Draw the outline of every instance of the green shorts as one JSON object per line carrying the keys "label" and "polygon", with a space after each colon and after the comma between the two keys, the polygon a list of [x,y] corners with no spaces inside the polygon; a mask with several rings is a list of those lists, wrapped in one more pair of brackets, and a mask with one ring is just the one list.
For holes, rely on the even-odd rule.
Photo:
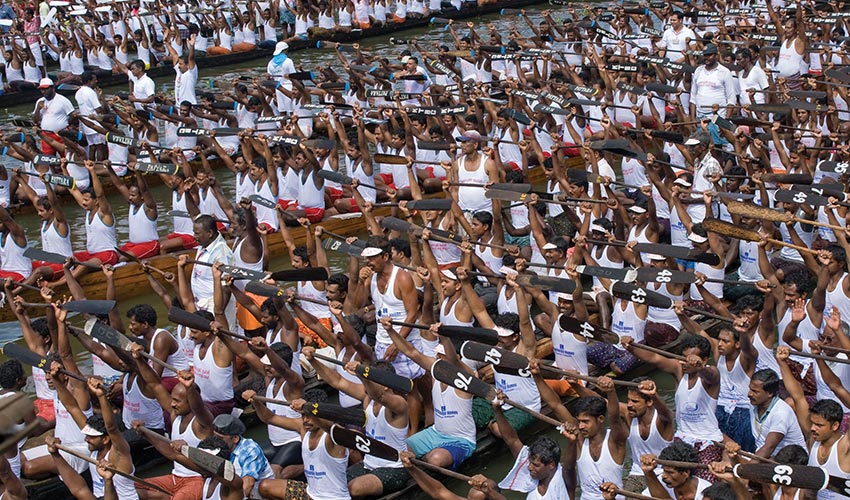
{"label": "green shorts", "polygon": [[[482,428],[495,421],[495,415],[491,404],[487,401],[481,398],[473,398],[473,406],[472,411],[474,420],[477,427]],[[520,431],[535,420],[533,416],[521,410],[515,408],[511,408],[504,412],[505,418],[516,431]]]}
{"label": "green shorts", "polygon": [[374,475],[380,480],[383,488],[381,494],[384,495],[399,491],[406,486],[410,478],[408,471],[403,467],[384,467],[373,469],[367,469],[363,463],[363,461],[351,466],[347,470],[347,480],[349,483],[354,479],[366,475]]}
{"label": "green shorts", "polygon": [[526,247],[530,246],[530,235],[520,236],[513,236],[507,233],[506,232],[504,236],[506,245],[514,245],[520,248]]}

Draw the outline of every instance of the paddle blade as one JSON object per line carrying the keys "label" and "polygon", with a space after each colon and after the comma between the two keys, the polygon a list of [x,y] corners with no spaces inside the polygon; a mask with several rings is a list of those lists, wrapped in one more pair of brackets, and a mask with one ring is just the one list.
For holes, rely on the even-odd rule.
{"label": "paddle blade", "polygon": [[228,481],[232,480],[235,475],[235,470],[232,462],[220,457],[207,452],[198,448],[187,446],[182,446],[181,453],[188,458],[202,469],[213,475],[223,478]]}
{"label": "paddle blade", "polygon": [[280,270],[271,274],[271,279],[278,281],[323,281],[328,279],[328,273],[326,268],[320,267],[315,267],[311,268],[282,270]]}
{"label": "paddle blade", "polygon": [[524,202],[529,196],[529,194],[510,190],[494,189],[490,188],[485,191],[485,197],[489,199],[495,199],[507,201],[515,201]]}
{"label": "paddle blade", "polygon": [[613,295],[621,299],[629,301],[638,304],[643,304],[664,309],[670,309],[673,305],[672,299],[659,293],[631,284],[620,282],[616,282],[611,289]]}
{"label": "paddle blade", "polygon": [[373,367],[360,364],[357,366],[356,373],[362,378],[383,386],[388,387],[398,393],[403,394],[409,394],[413,389],[413,383],[411,379],[388,371]]}
{"label": "paddle blade", "polygon": [[685,259],[690,253],[690,249],[687,248],[664,244],[648,243],[637,243],[633,248],[636,252],[657,254],[666,257],[671,257],[679,259]]}
{"label": "paddle blade", "polygon": [[621,268],[612,268],[597,266],[588,266],[582,265],[576,267],[576,271],[580,274],[605,278],[613,280],[630,282],[636,279],[635,271],[633,269]]}
{"label": "paddle blade", "polygon": [[132,342],[130,339],[108,325],[95,319],[90,319],[85,326],[85,330],[89,335],[105,344],[118,349],[127,350]]}
{"label": "paddle blade", "polygon": [[766,174],[762,176],[762,181],[766,182],[782,184],[812,184],[813,180],[812,176],[808,174]]}
{"label": "paddle blade", "polygon": [[558,323],[561,329],[566,332],[581,335],[588,339],[592,339],[597,341],[611,344],[615,344],[619,343],[619,336],[603,328],[592,324],[586,321],[580,321],[575,318],[562,314],[558,320]]}
{"label": "paddle blade", "polygon": [[44,357],[26,348],[14,343],[8,343],[3,346],[2,351],[7,358],[15,359],[26,365],[44,370],[49,369],[47,359]]}
{"label": "paddle blade", "polygon": [[383,154],[374,154],[373,157],[373,161],[377,163],[406,165],[408,163],[408,159],[406,157],[402,156]]}
{"label": "paddle blade", "polygon": [[496,346],[492,346],[475,342],[467,341],[461,347],[460,352],[463,357],[473,360],[487,363],[491,365],[518,371],[521,376],[530,377],[531,373],[528,369],[529,360],[526,357],[516,353]]}
{"label": "paddle blade", "polygon": [[109,313],[116,305],[116,301],[112,300],[75,300],[62,304],[61,308],[71,312],[77,312],[96,315],[104,315]]}
{"label": "paddle blade", "polygon": [[64,264],[67,258],[59,254],[44,251],[33,247],[29,247],[24,252],[24,256],[33,260],[41,261],[58,264]]}
{"label": "paddle blade", "polygon": [[829,203],[828,196],[822,196],[810,193],[788,190],[777,190],[775,196],[776,201],[784,203],[807,204],[809,205],[824,206]]}
{"label": "paddle blade", "polygon": [[706,231],[713,232],[734,238],[749,241],[754,241],[756,242],[761,240],[760,234],[754,230],[749,230],[721,220],[712,218],[707,218],[703,220],[703,226]]}
{"label": "paddle blade", "polygon": [[454,343],[461,343],[467,341],[473,341],[489,345],[496,345],[498,342],[498,334],[495,330],[486,328],[461,326],[441,325],[439,328],[438,333],[443,336],[450,337]]}
{"label": "paddle blade", "polygon": [[179,307],[173,306],[169,311],[168,317],[169,321],[193,329],[203,331],[211,331],[210,325],[210,321],[194,313],[191,313]]}
{"label": "paddle blade", "polygon": [[247,196],[249,200],[261,206],[271,209],[275,209],[277,204],[275,201],[267,199],[257,194]]}
{"label": "paddle blade", "polygon": [[548,290],[564,293],[571,294],[575,291],[576,283],[570,279],[557,278],[548,276],[528,275],[521,274],[516,277],[516,280],[520,285],[533,287],[548,291]]}
{"label": "paddle blade", "polygon": [[267,274],[266,272],[253,270],[229,265],[222,265],[221,269],[223,273],[230,275],[236,280],[261,280],[265,278]]}
{"label": "paddle blade", "polygon": [[436,199],[414,200],[408,202],[407,207],[412,210],[423,210],[446,211],[451,210],[452,200],[444,198],[434,198]]}
{"label": "paddle blade", "polygon": [[363,247],[355,244],[349,244],[344,241],[328,238],[323,241],[323,247],[327,250],[342,253],[357,258],[361,257]]}
{"label": "paddle blade", "polygon": [[346,175],[337,172],[326,170],[320,170],[316,173],[320,178],[341,184],[346,185],[351,185],[353,180],[352,178]]}
{"label": "paddle blade", "polygon": [[778,464],[738,464],[734,466],[733,472],[737,477],[762,483],[777,484],[818,491],[826,488],[829,481],[829,474],[820,467]]}
{"label": "paddle blade", "polygon": [[347,429],[335,423],[330,430],[330,435],[333,442],[338,445],[357,450],[364,454],[390,461],[398,461],[398,450],[382,442],[355,431]]}
{"label": "paddle blade", "polygon": [[265,297],[280,297],[284,295],[284,290],[272,285],[267,284],[259,281],[250,281],[245,286],[245,290],[246,292]]}
{"label": "paddle blade", "polygon": [[495,396],[495,389],[490,385],[472,376],[465,373],[447,361],[443,360],[438,360],[431,366],[431,374],[434,379],[457,389],[491,401]]}
{"label": "paddle blade", "polygon": [[646,283],[650,282],[661,283],[680,283],[689,284],[696,282],[696,275],[695,273],[666,269],[660,269],[648,267],[642,267],[637,270],[637,281]]}
{"label": "paddle blade", "polygon": [[521,193],[530,193],[532,190],[532,184],[502,183],[495,183],[491,185],[490,189],[495,189],[505,191],[513,191]]}
{"label": "paddle blade", "polygon": [[160,163],[145,163],[137,162],[135,166],[136,171],[148,174],[153,174],[176,175],[180,172],[180,165]]}
{"label": "paddle blade", "polygon": [[416,229],[414,225],[406,221],[393,217],[385,217],[381,219],[381,226],[386,229],[397,231],[404,233],[410,232],[411,230]]}
{"label": "paddle blade", "polygon": [[308,413],[318,418],[331,421],[343,425],[353,425],[359,427],[365,426],[366,421],[366,414],[364,410],[358,407],[344,408],[338,405],[322,402],[323,403],[313,402],[304,405],[303,412]]}

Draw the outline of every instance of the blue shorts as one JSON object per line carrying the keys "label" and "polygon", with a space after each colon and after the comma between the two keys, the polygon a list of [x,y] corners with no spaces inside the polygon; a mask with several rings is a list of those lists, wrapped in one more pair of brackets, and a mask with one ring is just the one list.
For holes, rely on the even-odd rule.
{"label": "blue shorts", "polygon": [[676,259],[677,264],[681,265],[684,269],[686,271],[693,271],[695,268],[695,262],[691,261],[687,261],[679,259]]}
{"label": "blue shorts", "polygon": [[[423,368],[411,359],[400,352],[398,352],[396,356],[391,362],[397,374],[414,380],[426,374]],[[376,359],[384,359],[386,351],[391,344],[385,344],[380,342],[376,342],[374,349]],[[409,342],[420,352],[424,352],[423,347],[421,342],[421,338],[409,339]]]}
{"label": "blue shorts", "polygon": [[452,457],[452,462],[451,469],[456,469],[475,452],[476,444],[463,439],[453,438],[443,435],[431,426],[407,438],[407,444],[416,457],[420,458],[436,448],[442,448],[449,452]]}

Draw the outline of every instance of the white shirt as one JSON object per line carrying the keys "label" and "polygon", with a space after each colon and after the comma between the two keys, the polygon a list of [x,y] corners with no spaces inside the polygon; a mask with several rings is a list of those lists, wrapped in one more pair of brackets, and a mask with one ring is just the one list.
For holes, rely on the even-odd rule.
{"label": "white shirt", "polygon": [[698,112],[708,113],[711,105],[718,104],[722,106],[736,103],[736,95],[734,79],[730,71],[724,66],[717,64],[714,69],[708,70],[704,65],[697,68],[694,74],[691,92],[692,101],[697,108]]}
{"label": "white shirt", "polygon": [[[96,110],[102,106],[95,90],[88,86],[81,86],[74,95],[78,105],[80,115],[87,117],[91,117],[97,115]],[[88,135],[97,133],[95,131],[83,123],[81,123],[81,129],[84,134]]]}
{"label": "white shirt", "polygon": [[178,64],[174,66],[176,75],[175,80],[175,101],[178,106],[183,102],[187,101],[195,105],[197,101],[195,89],[198,78],[198,71],[197,66],[193,68],[188,69],[185,73],[180,71]]}
{"label": "white shirt", "polygon": [[[140,78],[136,78],[131,72],[128,72],[128,78],[133,84],[133,95],[138,99],[144,99],[154,95],[155,91],[155,83],[147,74],[143,74]],[[135,103],[136,109],[142,109],[142,104],[140,103]]]}
{"label": "white shirt", "polygon": [[[195,298],[195,302],[199,303],[210,300],[213,296],[213,276],[211,267],[199,264],[195,264],[192,271],[191,286]],[[232,265],[234,258],[232,251],[223,237],[220,235],[205,248],[198,247],[195,260],[210,263],[221,262],[227,265]]]}
{"label": "white shirt", "polygon": [[677,33],[670,27],[664,31],[660,45],[668,50],[667,58],[675,61],[685,56],[680,52],[671,52],[674,51],[682,51],[687,49],[686,39],[692,42],[697,38],[696,34],[688,27],[684,27]]}
{"label": "white shirt", "polygon": [[43,97],[39,99],[35,106],[37,110],[40,102],[45,104],[41,112],[41,129],[51,132],[57,132],[64,129],[68,126],[69,116],[75,109],[71,102],[65,97],[56,93],[50,101]]}

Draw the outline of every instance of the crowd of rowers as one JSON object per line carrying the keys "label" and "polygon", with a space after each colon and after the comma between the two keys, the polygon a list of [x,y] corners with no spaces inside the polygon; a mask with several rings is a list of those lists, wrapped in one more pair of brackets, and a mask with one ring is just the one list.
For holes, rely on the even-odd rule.
{"label": "crowd of rowers", "polygon": [[[827,41],[847,33],[836,5],[766,6],[770,27],[756,7],[701,29],[692,19],[719,5],[618,13],[610,28],[622,34],[660,18],[665,30],[645,46],[578,18],[557,25],[547,11],[530,39],[510,33],[519,52],[506,59],[486,50],[474,26],[463,36],[448,25],[459,55],[424,49],[370,71],[371,54],[338,49],[348,85],[305,86],[299,79],[281,41],[267,71],[280,85],[244,80],[222,95],[195,94],[196,70],[190,42],[186,57],[173,53],[177,76],[174,99],[158,96],[140,61],[130,63],[133,82],[128,100],[106,99],[96,89],[96,75],[85,73],[76,108],[45,78],[33,118],[38,130],[4,135],[6,153],[28,163],[23,171],[7,171],[8,193],[33,203],[43,220],[40,239],[47,252],[73,257],[64,264],[29,262],[25,228],[0,209],[0,253],[6,296],[18,317],[28,348],[49,363],[33,370],[40,430],[54,429],[42,446],[10,451],[0,465],[7,500],[27,496],[19,479],[60,474],[77,498],[167,498],[211,498],[348,499],[398,492],[411,478],[437,499],[456,497],[420,467],[457,468],[475,452],[478,428],[506,442],[517,464],[501,483],[478,474],[470,480],[470,498],[502,498],[502,490],[517,489],[532,498],[612,498],[628,491],[660,498],[750,498],[749,486],[727,471],[728,464],[770,458],[789,468],[811,464],[838,478],[850,477],[850,440],[846,439],[850,375],[842,349],[850,349],[850,290],[844,196],[848,136],[842,72],[829,67],[844,59]],[[44,278],[48,287],[64,284],[78,300],[85,294],[77,279],[92,265],[103,265],[108,298],[115,299],[116,219],[99,177],[123,187],[122,174],[136,181],[119,189],[130,205],[130,240],[121,251],[138,258],[196,247],[192,271],[187,254],[179,255],[177,275],[147,275],[167,309],[176,303],[208,326],[167,332],[151,305],[134,306],[123,319],[116,309],[96,321],[136,340],[124,348],[99,343],[67,325],[61,303],[38,321],[29,319],[17,285]],[[353,250],[348,272],[297,283],[294,293],[253,294],[221,266],[266,271],[270,238],[283,238],[294,270],[329,267],[320,221],[328,215],[361,210],[370,230],[367,242],[346,241]],[[600,377],[592,384],[546,379],[537,352],[549,336],[557,369],[584,376],[595,367],[621,377],[643,362],[671,373],[677,380],[673,409],[667,406],[651,380],[640,379],[620,404],[614,378]],[[494,330],[501,352],[529,358],[528,370],[506,370],[497,361],[461,356],[443,326]],[[180,165],[162,176],[173,191],[174,232],[161,239],[156,230],[156,205],[142,173],[150,163]],[[398,451],[393,460],[350,450],[328,436],[333,422],[351,422],[343,408],[361,408],[366,415],[357,435]],[[86,252],[72,253],[69,227],[48,172],[75,178],[69,192],[85,211]],[[175,463],[173,473],[137,484],[121,475],[133,472],[133,453],[147,442]],[[526,410],[545,411],[562,424],[561,437],[524,442],[517,436],[537,418]],[[232,409],[249,404],[268,426],[269,441],[262,446],[248,437]],[[181,453],[185,444],[231,460],[235,475],[213,472]],[[513,198],[502,188],[525,181],[531,168],[546,170],[546,192]],[[225,197],[206,156],[215,153],[235,174],[235,198]],[[452,202],[450,210],[411,210],[407,201],[441,189]],[[779,32],[779,54],[745,44],[751,27]],[[0,384],[7,393],[22,389],[26,377],[14,358],[0,368]],[[81,382],[70,335],[93,354],[93,378]],[[339,393],[338,406],[303,388],[312,371]],[[780,474],[781,487],[762,485],[766,497],[788,499],[809,495]],[[696,309],[728,319],[712,336],[689,316]],[[411,380],[408,392],[378,383],[367,374],[380,371]],[[399,203],[392,219],[378,220],[372,210],[382,194]],[[622,269],[639,268],[646,280],[623,295]],[[584,320],[616,336],[617,343],[588,341]],[[547,50],[553,43],[576,46],[578,66]],[[391,71],[403,88],[372,98]],[[472,396],[478,380],[492,382],[497,399]],[[677,342],[682,358],[645,350]],[[564,168],[570,154],[584,156],[586,169]],[[167,122],[175,147],[158,135],[157,119]],[[295,246],[294,225],[305,227],[306,246]],[[807,30],[820,30],[826,44],[814,48]],[[458,151],[420,147],[435,143],[458,143]],[[319,79],[341,83],[339,74],[326,68]],[[317,94],[325,109],[314,116],[309,104]],[[635,244],[671,243],[646,253]],[[565,396],[579,397],[569,412],[560,401]],[[623,182],[616,181],[613,162],[620,161]],[[544,263],[547,275],[528,279]],[[167,434],[168,443],[142,429]],[[229,331],[253,338],[241,343]],[[459,243],[445,235],[467,234]]]}

